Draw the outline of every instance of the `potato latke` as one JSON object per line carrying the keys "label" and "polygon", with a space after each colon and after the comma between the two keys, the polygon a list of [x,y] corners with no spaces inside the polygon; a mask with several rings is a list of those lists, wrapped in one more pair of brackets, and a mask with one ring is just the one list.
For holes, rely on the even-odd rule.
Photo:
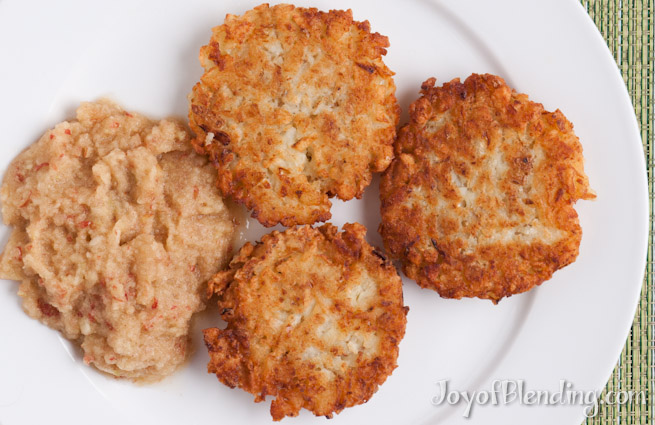
{"label": "potato latke", "polygon": [[526,291],[550,278],[555,271],[573,262],[577,256],[582,233],[573,204],[579,199],[593,199],[583,167],[582,148],[571,124],[560,111],[546,112],[541,104],[529,101],[527,95],[514,93],[499,76],[472,74],[463,84],[457,79],[435,89],[435,78],[427,80],[421,87],[422,96],[410,106],[411,121],[401,129],[395,145],[396,157],[380,181],[382,222],[380,228],[386,247],[393,257],[401,260],[404,272],[421,286],[437,290],[441,296],[449,298],[476,297],[497,301],[507,296]]}
{"label": "potato latke", "polygon": [[365,228],[358,224],[346,224],[340,234],[333,225],[326,224],[318,228],[303,226],[267,235],[256,245],[247,243],[231,262],[228,269],[216,275],[208,287],[220,296],[219,307],[228,326],[224,330],[213,328],[203,331],[211,359],[207,371],[216,374],[220,381],[231,387],[240,387],[256,396],[255,401],[263,401],[267,395],[275,396],[271,406],[271,414],[274,420],[297,415],[301,408],[329,417],[347,407],[366,402],[393,371],[398,354],[398,346],[405,333],[407,307],[403,306],[402,282],[392,264],[364,240]]}
{"label": "potato latke", "polygon": [[197,151],[208,155],[218,170],[219,186],[223,193],[244,204],[261,223],[268,227],[281,223],[286,226],[324,221],[331,218],[329,197],[336,196],[343,200],[361,197],[374,172],[384,171],[392,159],[392,147],[399,115],[392,73],[381,60],[389,44],[386,36],[370,32],[369,22],[353,22],[351,11],[321,11],[284,5],[269,7],[265,4],[247,12],[242,16],[227,15],[224,24],[214,28],[210,42],[200,50],[200,62],[206,71],[190,95],[189,123],[196,136],[194,143]]}

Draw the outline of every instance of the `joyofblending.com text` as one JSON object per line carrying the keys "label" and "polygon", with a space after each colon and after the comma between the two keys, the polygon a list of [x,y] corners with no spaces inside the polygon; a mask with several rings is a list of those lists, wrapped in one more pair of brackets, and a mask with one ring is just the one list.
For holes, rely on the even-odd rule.
{"label": "joyofblending.com text", "polygon": [[608,391],[601,394],[596,391],[585,391],[575,389],[573,384],[566,380],[559,380],[559,389],[554,391],[530,389],[523,380],[493,380],[489,390],[461,391],[450,389],[448,380],[441,380],[436,383],[436,394],[430,399],[434,406],[462,404],[463,408],[463,417],[470,418],[475,405],[509,405],[516,404],[529,406],[534,405],[578,405],[582,407],[586,417],[594,417],[598,414],[599,406],[606,405],[647,404],[646,393],[642,391]]}

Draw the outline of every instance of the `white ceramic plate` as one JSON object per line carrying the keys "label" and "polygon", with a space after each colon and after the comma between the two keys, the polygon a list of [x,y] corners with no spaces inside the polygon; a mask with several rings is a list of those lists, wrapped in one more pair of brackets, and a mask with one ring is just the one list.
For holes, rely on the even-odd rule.
{"label": "white ceramic plate", "polygon": [[[469,421],[462,418],[464,406],[431,405],[439,380],[450,379],[450,388],[462,391],[487,390],[495,379],[522,379],[528,389],[556,391],[563,378],[580,390],[599,390],[604,386],[625,341],[638,298],[645,262],[647,227],[647,196],[645,166],[633,111],[618,70],[596,28],[576,0],[538,1],[515,0],[475,1],[297,1],[297,5],[313,5],[323,9],[352,7],[356,20],[369,19],[373,30],[389,36],[392,43],[385,61],[396,73],[397,95],[405,115],[423,80],[435,75],[440,83],[478,71],[502,75],[510,85],[551,109],[560,108],[573,123],[584,147],[586,170],[599,199],[577,204],[584,233],[578,260],[540,288],[502,301],[498,306],[482,300],[445,300],[405,279],[405,300],[410,309],[406,336],[401,345],[399,367],[367,404],[342,411],[329,424],[422,424],[426,423],[535,424],[579,424],[583,419],[583,406],[475,406]],[[11,159],[58,121],[71,117],[79,102],[105,96],[152,117],[187,114],[186,96],[201,73],[196,54],[226,13],[242,14],[258,1],[113,1],[109,2],[0,0],[0,168],[3,172]],[[53,331],[22,314],[14,282],[0,283],[0,421],[1,425],[49,424],[269,424],[268,402],[254,405],[251,395],[225,387],[204,370],[208,358],[197,331],[217,320],[205,314],[195,330],[196,352],[186,367],[162,383],[145,387],[110,379],[85,366],[70,344]],[[377,178],[360,201],[334,202],[332,223],[358,221],[368,226],[370,241],[380,246]],[[303,412],[299,418],[284,420],[296,424],[326,424],[326,420]],[[257,239],[265,230],[252,222],[246,236]],[[0,241],[5,242],[10,229],[1,228]]]}

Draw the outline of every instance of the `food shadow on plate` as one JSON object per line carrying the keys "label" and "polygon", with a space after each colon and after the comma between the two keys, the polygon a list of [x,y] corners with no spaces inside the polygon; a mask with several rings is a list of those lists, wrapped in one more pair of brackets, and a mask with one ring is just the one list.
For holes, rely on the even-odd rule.
{"label": "food shadow on plate", "polygon": [[[487,63],[491,64],[495,74],[500,75],[510,87],[517,87],[512,80],[509,73],[502,64],[502,62],[493,54],[494,50],[490,48],[481,36],[456,14],[452,12],[449,8],[440,2],[429,0],[421,0],[422,3],[435,10],[456,28],[458,33],[464,35],[472,45],[477,47],[477,50]],[[467,77],[464,75],[459,78]],[[425,76],[426,79],[431,76]],[[438,75],[436,79],[439,81]]]}
{"label": "food shadow on plate", "polygon": [[220,311],[217,304],[217,297],[213,296],[207,301],[206,309],[194,315],[190,328],[189,334],[191,341],[189,348],[189,357],[182,368],[191,368],[194,374],[207,374],[207,365],[209,358],[206,347],[204,343],[203,330],[209,328],[214,328],[225,329],[227,325],[225,321],[221,319]]}
{"label": "food shadow on plate", "polygon": [[[11,280],[1,279],[0,285],[6,298],[11,298],[13,303],[22,311],[22,300],[17,293],[20,282]],[[8,242],[12,229],[8,226],[2,223],[0,226],[0,253],[4,252],[4,250]],[[1,208],[1,202],[0,205]]]}

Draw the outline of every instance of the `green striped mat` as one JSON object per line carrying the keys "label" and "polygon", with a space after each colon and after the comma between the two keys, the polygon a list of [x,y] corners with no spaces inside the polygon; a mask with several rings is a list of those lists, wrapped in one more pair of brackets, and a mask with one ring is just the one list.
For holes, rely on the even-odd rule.
{"label": "green striped mat", "polygon": [[647,404],[627,403],[623,405],[601,405],[597,416],[586,421],[586,425],[628,424],[641,425],[652,424],[655,417],[654,347],[653,332],[655,327],[653,306],[653,208],[655,156],[652,149],[655,144],[654,66],[655,62],[655,13],[654,0],[581,0],[584,6],[607,42],[621,72],[631,97],[640,126],[648,172],[651,213],[648,260],[641,298],[631,330],[621,355],[604,391],[627,391],[644,392]]}

